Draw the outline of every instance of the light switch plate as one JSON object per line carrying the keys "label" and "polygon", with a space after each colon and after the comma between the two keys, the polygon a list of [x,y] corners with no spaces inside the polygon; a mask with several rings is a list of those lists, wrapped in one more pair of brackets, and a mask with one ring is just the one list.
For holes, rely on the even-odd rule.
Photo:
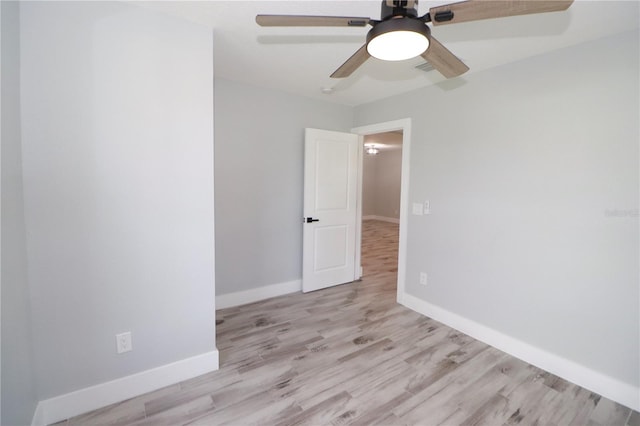
{"label": "light switch plate", "polygon": [[413,215],[423,215],[423,204],[421,203],[413,203],[412,212]]}

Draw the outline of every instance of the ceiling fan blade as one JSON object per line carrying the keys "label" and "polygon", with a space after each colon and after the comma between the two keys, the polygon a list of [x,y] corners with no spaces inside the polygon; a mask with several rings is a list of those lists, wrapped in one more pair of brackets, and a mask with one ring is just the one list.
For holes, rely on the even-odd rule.
{"label": "ceiling fan blade", "polygon": [[503,17],[559,11],[566,10],[573,2],[573,0],[469,0],[431,8],[429,14],[434,25],[440,25]]}
{"label": "ceiling fan blade", "polygon": [[344,78],[349,76],[369,58],[370,54],[368,53],[366,43],[357,51],[330,76],[332,78]]}
{"label": "ceiling fan blade", "polygon": [[256,23],[261,26],[297,27],[320,26],[340,26],[363,27],[369,24],[370,18],[360,17],[316,16],[289,15],[256,15]]}
{"label": "ceiling fan blade", "polygon": [[465,64],[439,42],[431,35],[429,38],[430,43],[428,48],[421,56],[426,60],[438,71],[447,78],[451,78],[456,77],[468,71],[469,67]]}

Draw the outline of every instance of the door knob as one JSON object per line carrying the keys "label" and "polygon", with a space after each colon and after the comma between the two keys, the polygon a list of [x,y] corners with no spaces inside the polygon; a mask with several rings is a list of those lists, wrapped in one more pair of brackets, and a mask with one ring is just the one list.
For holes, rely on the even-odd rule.
{"label": "door knob", "polygon": [[307,222],[305,223],[319,222],[319,219],[315,219],[310,217],[307,217],[305,221]]}

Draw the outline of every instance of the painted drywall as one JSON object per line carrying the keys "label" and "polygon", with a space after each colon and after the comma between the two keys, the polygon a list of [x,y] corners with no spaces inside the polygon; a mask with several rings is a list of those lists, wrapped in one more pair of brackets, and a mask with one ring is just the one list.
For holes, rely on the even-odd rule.
{"label": "painted drywall", "polygon": [[393,219],[399,219],[402,160],[402,152],[401,148],[402,138],[402,133],[387,132],[379,135],[369,135],[364,138],[365,145],[372,144],[383,144],[388,145],[388,149],[382,149],[377,155],[364,155],[363,164],[363,217],[374,216]]}
{"label": "painted drywall", "polygon": [[[410,295],[632,386],[640,385],[639,254],[639,179],[638,148],[639,132],[638,31],[634,31],[572,47],[356,108],[355,125],[363,125],[411,116],[413,122],[409,202],[431,200],[430,216],[410,216],[408,226],[406,290]],[[428,272],[429,284],[426,288],[419,284],[419,272]]]}
{"label": "painted drywall", "polygon": [[363,157],[362,184],[362,213],[363,217],[372,216],[376,215],[375,211],[376,205],[375,206],[376,190],[375,182],[376,160],[376,156],[368,155],[365,153]]}
{"label": "painted drywall", "polygon": [[19,9],[18,2],[1,1],[0,5],[1,25],[1,119],[1,231],[1,293],[1,335],[2,339],[1,362],[1,404],[2,410],[0,423],[4,425],[23,425],[31,423],[37,400],[34,378],[33,353],[31,325],[31,313],[27,272],[27,258],[23,198],[21,140],[20,120]]}
{"label": "painted drywall", "polygon": [[[20,8],[22,121],[24,193],[38,396],[41,400],[215,350],[214,224],[213,171],[213,35],[209,29],[119,2],[22,2]],[[132,331],[134,351],[117,355],[115,334]]]}
{"label": "painted drywall", "polygon": [[[394,150],[381,152],[376,161],[376,182],[375,215],[388,218],[399,219],[400,197],[400,190],[402,163],[402,151],[398,149]],[[400,139],[403,136],[399,135]]]}
{"label": "painted drywall", "polygon": [[353,108],[326,102],[322,102],[280,92],[246,85],[217,78],[215,83],[216,191],[216,282],[218,296],[301,279],[302,252],[302,228],[304,128],[308,127],[349,132],[353,122]]}

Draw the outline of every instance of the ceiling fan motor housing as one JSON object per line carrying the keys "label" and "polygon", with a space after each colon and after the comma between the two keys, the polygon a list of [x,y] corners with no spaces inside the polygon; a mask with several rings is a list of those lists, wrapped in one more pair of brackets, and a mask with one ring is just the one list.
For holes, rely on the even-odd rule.
{"label": "ceiling fan motor housing", "polygon": [[[417,0],[410,1],[406,0],[382,0],[381,9],[381,20],[385,20],[395,16],[404,16],[417,17],[418,15],[417,10],[418,4]],[[389,5],[393,3],[393,6]]]}
{"label": "ceiling fan motor housing", "polygon": [[408,18],[400,18],[396,19],[391,19],[377,23],[368,33],[366,38],[367,44],[373,39],[381,34],[393,31],[410,31],[422,34],[428,39],[430,36],[430,28],[420,20]]}

